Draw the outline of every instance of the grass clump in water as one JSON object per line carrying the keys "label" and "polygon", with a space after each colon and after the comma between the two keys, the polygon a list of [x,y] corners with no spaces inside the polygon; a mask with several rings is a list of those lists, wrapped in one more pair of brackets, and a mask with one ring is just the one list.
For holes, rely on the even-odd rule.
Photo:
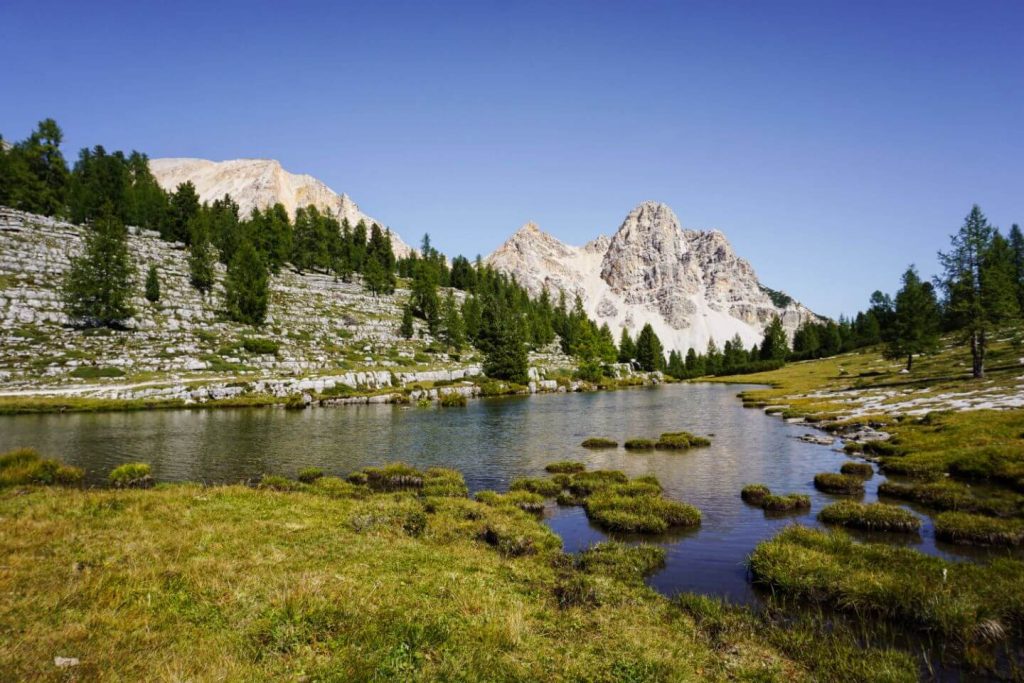
{"label": "grass clump in water", "polygon": [[577,567],[586,573],[605,574],[629,581],[638,581],[664,567],[666,555],[665,549],[657,546],[649,545],[629,545],[611,541],[596,544],[579,554],[576,560]]}
{"label": "grass clump in water", "polygon": [[886,481],[879,485],[878,495],[915,502],[927,507],[943,511],[956,511],[977,513],[1000,516],[1012,516],[1018,514],[1020,507],[1020,497],[1014,494],[1003,493],[999,495],[991,494],[982,498],[975,496],[970,487],[950,481],[907,483]]}
{"label": "grass clump in water", "polygon": [[635,495],[631,495],[616,486],[596,493],[586,498],[583,504],[587,516],[599,526],[610,531],[656,534],[663,533],[671,528],[699,526],[701,520],[701,512],[693,506],[646,493]]}
{"label": "grass clump in water", "polygon": [[414,489],[422,489],[424,485],[424,474],[415,468],[403,463],[391,463],[383,466],[363,468],[360,472],[365,476],[365,483],[375,490],[382,491],[394,491]]}
{"label": "grass clump in water", "polygon": [[921,520],[910,512],[898,506],[881,503],[866,504],[850,501],[842,501],[826,506],[818,515],[819,522],[872,531],[885,531],[915,533],[921,529]]}
{"label": "grass clump in water", "polygon": [[464,497],[468,495],[468,490],[461,472],[453,469],[437,467],[432,467],[427,470],[423,478],[423,486],[421,492],[423,496],[446,497]]}
{"label": "grass clump in water", "polygon": [[585,463],[570,461],[558,461],[548,464],[545,468],[546,471],[553,474],[574,474],[584,472],[586,468]]}
{"label": "grass clump in water", "polygon": [[949,562],[908,548],[876,543],[858,543],[842,531],[822,531],[794,525],[756,547],[748,562],[755,582],[770,588],[776,593],[824,604],[837,609],[925,628],[961,644],[991,643],[1006,639],[1024,623],[1024,562],[1001,558],[983,564]]}
{"label": "grass clump in water", "polygon": [[19,448],[0,455],[0,487],[27,485],[61,485],[68,486],[80,484],[84,476],[84,471],[79,468],[65,465],[56,460],[44,458],[35,449]]}
{"label": "grass clump in water", "polygon": [[942,540],[963,544],[993,546],[1019,546],[1024,544],[1024,521],[1017,519],[1001,519],[960,512],[943,512],[934,518],[936,537]]}
{"label": "grass clump in water", "polygon": [[565,488],[561,480],[557,480],[553,478],[518,478],[513,480],[510,486],[510,491],[526,491],[538,494],[546,498],[554,498]]}
{"label": "grass clump in water", "polygon": [[297,475],[298,482],[299,481],[306,484],[310,484],[323,477],[324,475],[323,471],[317,467],[308,467],[300,470]]}
{"label": "grass clump in water", "polygon": [[154,481],[151,475],[151,465],[144,463],[126,463],[117,467],[109,473],[108,478],[110,485],[116,488],[150,488],[154,485]]}
{"label": "grass clump in water", "polygon": [[617,448],[618,442],[612,439],[604,437],[592,437],[584,440],[581,445],[586,448],[592,448],[596,449],[603,448]]}
{"label": "grass clump in water", "polygon": [[749,484],[743,487],[741,491],[741,499],[745,502],[756,506],[760,506],[765,498],[771,494],[769,487],[763,484]]}
{"label": "grass clump in water", "polygon": [[655,448],[661,450],[687,450],[691,448],[710,446],[711,443],[709,439],[684,431],[678,432],[670,432],[662,433],[659,439],[655,444]]}
{"label": "grass clump in water", "polygon": [[643,438],[632,438],[625,441],[624,446],[625,450],[644,451],[654,450],[656,443],[653,439]]}
{"label": "grass clump in water", "polygon": [[799,494],[771,495],[771,494],[764,497],[761,503],[762,509],[769,512],[788,512],[800,510],[809,510],[811,506],[810,496]]}
{"label": "grass clump in water", "polygon": [[514,507],[529,513],[539,513],[543,511],[545,504],[544,497],[538,494],[523,490],[514,491],[504,494],[486,490],[477,493],[475,499],[483,504],[494,507]]}
{"label": "grass clump in water", "polygon": [[820,473],[815,475],[814,480],[814,485],[818,490],[829,493],[845,495],[855,495],[864,493],[864,482],[860,477],[836,473]]}
{"label": "grass clump in water", "polygon": [[872,478],[874,474],[874,470],[871,464],[864,462],[849,461],[843,464],[840,469],[841,474],[860,477],[866,479]]}
{"label": "grass clump in water", "polygon": [[460,393],[454,391],[450,391],[440,394],[438,401],[440,407],[466,407],[468,404],[468,400],[466,396]]}

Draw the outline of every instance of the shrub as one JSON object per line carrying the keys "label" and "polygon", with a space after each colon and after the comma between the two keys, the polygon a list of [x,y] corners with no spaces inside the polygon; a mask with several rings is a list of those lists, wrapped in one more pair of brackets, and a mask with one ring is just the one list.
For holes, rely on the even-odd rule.
{"label": "shrub", "polygon": [[870,463],[862,462],[857,462],[851,461],[843,464],[840,469],[840,472],[845,475],[861,477],[867,479],[871,478],[874,474],[874,470]]}
{"label": "shrub", "polygon": [[810,509],[811,503],[809,496],[798,494],[787,494],[785,495],[768,495],[763,498],[761,505],[762,509],[771,512],[781,512]]}
{"label": "shrub", "polygon": [[936,538],[955,543],[978,545],[1009,546],[1019,546],[1024,544],[1024,521],[1017,519],[1000,519],[980,515],[958,512],[943,512],[934,518]]}
{"label": "shrub", "polygon": [[586,468],[584,463],[569,461],[560,461],[548,464],[545,468],[547,472],[555,474],[574,474],[584,472]]}
{"label": "shrub", "polygon": [[439,405],[442,407],[466,407],[468,404],[468,400],[466,396],[457,392],[447,392],[439,395]]}
{"label": "shrub", "polygon": [[242,339],[242,347],[249,353],[260,355],[271,355],[276,354],[279,350],[279,344],[275,341],[267,338],[251,337],[247,337]]}
{"label": "shrub", "polygon": [[628,545],[617,542],[609,541],[596,544],[579,554],[576,564],[582,571],[609,575],[626,580],[638,580],[664,567],[666,555],[665,549],[657,546],[649,545]]}
{"label": "shrub", "polygon": [[704,437],[697,436],[685,431],[679,432],[669,432],[661,434],[659,439],[655,444],[655,448],[663,450],[686,450],[692,448],[710,446],[710,440]]}
{"label": "shrub", "polygon": [[604,437],[592,437],[584,440],[581,445],[586,448],[617,448],[618,442],[612,439]]}
{"label": "shrub", "polygon": [[150,488],[154,483],[151,473],[151,468],[149,464],[143,463],[126,463],[117,467],[109,473],[108,480],[111,485],[116,488]]}
{"label": "shrub", "polygon": [[323,471],[317,467],[309,467],[299,470],[297,477],[298,481],[303,483],[310,484],[324,476]]}
{"label": "shrub", "polygon": [[750,504],[760,506],[765,498],[770,494],[770,490],[765,484],[750,484],[743,487],[741,491],[741,499]]}
{"label": "shrub", "polygon": [[538,494],[546,498],[553,498],[559,494],[563,489],[562,485],[552,479],[532,478],[517,478],[510,484],[510,491],[526,491]]}
{"label": "shrub", "polygon": [[818,520],[824,523],[873,531],[916,532],[921,528],[921,520],[910,512],[898,506],[881,503],[866,504],[849,501],[842,501],[827,506],[819,513]]}
{"label": "shrub", "polygon": [[861,478],[844,474],[832,473],[820,473],[814,476],[814,485],[818,490],[829,493],[847,495],[856,495],[864,492],[864,484]]}
{"label": "shrub", "polygon": [[623,447],[627,450],[654,450],[656,442],[654,440],[645,438],[634,438],[626,440]]}

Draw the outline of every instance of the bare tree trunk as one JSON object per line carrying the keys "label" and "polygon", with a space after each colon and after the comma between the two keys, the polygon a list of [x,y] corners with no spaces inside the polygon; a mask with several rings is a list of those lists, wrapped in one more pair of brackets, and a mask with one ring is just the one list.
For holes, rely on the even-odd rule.
{"label": "bare tree trunk", "polygon": [[984,374],[983,358],[984,350],[984,336],[983,332],[973,331],[971,337],[972,369],[974,378],[978,379],[983,378]]}
{"label": "bare tree trunk", "polygon": [[912,365],[913,355],[909,352],[908,355],[906,369],[908,373],[911,371]]}

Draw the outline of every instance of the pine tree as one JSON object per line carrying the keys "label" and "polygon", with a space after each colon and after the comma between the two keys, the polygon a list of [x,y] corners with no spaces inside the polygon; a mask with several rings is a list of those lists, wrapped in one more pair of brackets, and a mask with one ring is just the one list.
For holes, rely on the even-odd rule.
{"label": "pine tree", "polygon": [[189,231],[189,224],[200,212],[200,204],[198,194],[194,185],[190,180],[179,185],[171,196],[170,201],[169,219],[166,224],[164,238],[173,241],[188,243],[190,238]]}
{"label": "pine tree", "polygon": [[145,282],[144,290],[146,299],[152,303],[158,302],[161,296],[160,289],[160,283],[156,265],[150,265]]}
{"label": "pine tree", "polygon": [[393,284],[390,284],[389,275],[376,257],[370,256],[367,259],[363,274],[363,280],[365,288],[376,296],[380,294],[393,292],[394,288]]}
{"label": "pine tree", "polygon": [[781,361],[785,360],[789,352],[788,341],[780,317],[775,315],[766,328],[761,346],[759,355],[762,360]]}
{"label": "pine tree", "polygon": [[191,284],[203,295],[207,294],[212,289],[215,279],[215,263],[217,259],[216,252],[210,240],[208,216],[200,215],[193,219],[189,224],[190,242],[188,264]]}
{"label": "pine tree", "polygon": [[629,333],[628,328],[623,327],[620,337],[618,352],[618,361],[621,363],[629,363],[636,358],[636,345]]}
{"label": "pine tree", "polygon": [[81,255],[73,259],[63,285],[63,295],[65,306],[70,317],[88,325],[118,327],[135,313],[131,305],[134,268],[128,251],[127,232],[122,222],[111,214],[97,220],[86,233],[84,251]]}
{"label": "pine tree", "polygon": [[225,282],[226,304],[229,316],[235,321],[256,326],[262,325],[265,319],[268,306],[268,295],[269,281],[267,269],[255,248],[250,241],[246,240],[239,247],[229,265]]}
{"label": "pine tree", "polygon": [[652,326],[648,322],[642,329],[636,343],[637,360],[642,370],[650,372],[651,371],[661,370],[665,363],[663,347]]}
{"label": "pine tree", "polygon": [[528,383],[528,359],[523,332],[519,321],[506,312],[501,312],[497,317],[492,340],[485,354],[484,371],[488,377],[524,384]]}
{"label": "pine tree", "polygon": [[912,264],[902,276],[902,286],[894,299],[892,331],[886,349],[886,358],[907,358],[906,370],[910,372],[914,354],[926,353],[935,349],[939,338],[939,310],[934,290],[930,283],[923,282]]}
{"label": "pine tree", "polygon": [[449,348],[459,351],[465,345],[465,326],[453,293],[449,291],[442,304],[442,327],[441,338]]}
{"label": "pine tree", "polygon": [[405,339],[411,339],[414,334],[414,316],[411,308],[408,304],[403,307],[403,311],[401,323],[399,331],[400,335]]}
{"label": "pine tree", "polygon": [[682,379],[686,374],[686,369],[681,356],[678,351],[673,349],[670,353],[668,363],[666,369],[666,373],[670,376],[677,379]]}
{"label": "pine tree", "polygon": [[1019,225],[1013,224],[1009,234],[1009,238],[1011,249],[1013,253],[1013,268],[1019,309],[1024,313],[1024,236]]}
{"label": "pine tree", "polygon": [[436,335],[440,322],[440,301],[438,297],[435,271],[426,262],[419,262],[413,277],[410,300],[414,313],[426,321],[431,335]]}
{"label": "pine tree", "polygon": [[984,360],[992,328],[1007,319],[1014,312],[1009,303],[1013,298],[1007,295],[1005,250],[999,249],[997,254],[991,251],[995,232],[978,206],[975,205],[956,234],[951,236],[951,248],[949,252],[939,253],[939,258],[945,270],[941,282],[946,294],[946,308],[954,325],[963,330],[970,345],[972,360],[972,373],[975,378],[984,377]]}
{"label": "pine tree", "polygon": [[688,348],[685,360],[686,375],[689,377],[698,377],[705,374],[705,365],[704,358],[698,355],[694,348]]}

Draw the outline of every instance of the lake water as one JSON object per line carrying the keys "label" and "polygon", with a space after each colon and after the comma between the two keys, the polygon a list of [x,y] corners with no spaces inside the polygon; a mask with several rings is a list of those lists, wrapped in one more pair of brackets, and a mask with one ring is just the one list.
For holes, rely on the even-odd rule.
{"label": "lake water", "polygon": [[[666,496],[696,505],[704,514],[701,528],[646,541],[666,546],[668,566],[649,581],[667,595],[686,590],[723,596],[740,603],[756,600],[743,562],[756,544],[792,522],[816,525],[815,515],[826,504],[844,498],[816,492],[811,481],[816,472],[836,471],[848,457],[832,448],[803,442],[796,438],[811,430],[742,406],[735,394],[747,387],[711,384],[677,384],[645,389],[476,400],[464,408],[423,408],[383,405],[287,411],[279,408],[254,408],[0,417],[0,451],[27,445],[85,469],[89,483],[100,483],[114,466],[129,461],[151,462],[157,481],[237,482],[269,473],[293,476],[303,467],[318,466],[327,473],[342,475],[364,466],[399,460],[418,467],[445,466],[461,470],[471,490],[505,490],[515,476],[544,476],[544,465],[555,460],[580,460],[592,468],[621,469],[630,475],[653,474],[664,484]],[[712,437],[712,446],[681,453],[630,454],[623,450],[586,450],[579,445],[585,437],[606,436],[617,440],[683,430]],[[740,501],[739,492],[745,483],[764,482],[776,493],[806,493],[812,497],[812,512],[794,516],[771,516]],[[589,524],[582,508],[560,508],[552,503],[545,513],[545,521],[562,536],[567,551],[578,551],[608,536]],[[957,558],[973,551],[936,542],[928,518],[920,535],[860,534],[861,538],[907,543],[925,552]],[[869,480],[864,501],[874,501],[881,475]]]}

